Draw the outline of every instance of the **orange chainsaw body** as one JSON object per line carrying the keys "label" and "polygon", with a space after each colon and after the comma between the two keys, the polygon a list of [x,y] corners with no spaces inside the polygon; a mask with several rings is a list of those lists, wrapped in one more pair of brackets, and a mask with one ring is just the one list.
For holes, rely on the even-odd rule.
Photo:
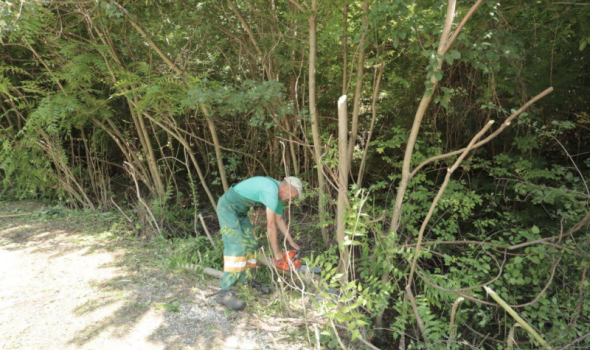
{"label": "orange chainsaw body", "polygon": [[275,265],[278,269],[286,271],[291,271],[291,268],[294,268],[294,270],[298,270],[302,265],[301,259],[299,257],[299,252],[293,251],[294,250],[282,251],[282,258],[278,260],[275,259]]}

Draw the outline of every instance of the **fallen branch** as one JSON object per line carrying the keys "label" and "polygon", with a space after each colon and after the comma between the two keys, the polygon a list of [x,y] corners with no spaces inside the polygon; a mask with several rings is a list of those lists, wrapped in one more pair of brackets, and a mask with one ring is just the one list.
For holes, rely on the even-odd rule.
{"label": "fallen branch", "polygon": [[490,288],[486,286],[483,287],[490,296],[508,313],[515,319],[517,323],[521,326],[539,342],[543,347],[547,349],[552,349],[541,336],[526,322],[501,298]]}
{"label": "fallen branch", "polygon": [[206,274],[213,277],[217,278],[222,279],[224,274],[223,272],[212,268],[202,266],[188,263],[181,267],[193,271],[201,271]]}
{"label": "fallen branch", "polygon": [[295,326],[304,326],[307,324],[321,325],[323,326],[327,325],[327,321],[318,319],[308,319],[288,318],[270,319],[266,319],[263,321],[254,315],[257,325],[261,329],[271,332],[276,332],[281,331],[287,328],[291,328]]}
{"label": "fallen branch", "polygon": [[0,219],[9,218],[20,217],[25,216],[32,215],[35,213],[23,213],[25,214],[20,214],[4,215],[0,216]]}

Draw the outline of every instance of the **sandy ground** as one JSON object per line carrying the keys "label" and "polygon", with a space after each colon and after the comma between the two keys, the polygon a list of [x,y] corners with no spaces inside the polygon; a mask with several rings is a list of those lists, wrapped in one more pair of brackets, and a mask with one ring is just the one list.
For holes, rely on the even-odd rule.
{"label": "sandy ground", "polygon": [[[93,214],[94,222],[86,217],[73,217],[69,214],[63,217],[32,217],[0,219],[0,349],[234,349],[272,349],[278,347],[288,349],[304,349],[302,343],[297,344],[285,334],[267,332],[259,328],[251,312],[228,312],[206,295],[215,291],[214,282],[170,272],[153,265],[154,253],[136,240],[122,240],[100,227],[113,218]],[[0,215],[10,213],[10,204],[0,202]],[[22,211],[41,209],[34,205]]]}

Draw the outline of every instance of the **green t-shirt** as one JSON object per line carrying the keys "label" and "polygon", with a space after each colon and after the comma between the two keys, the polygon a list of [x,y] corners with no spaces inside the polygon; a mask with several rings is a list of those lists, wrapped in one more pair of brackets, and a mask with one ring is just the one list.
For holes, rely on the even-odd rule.
{"label": "green t-shirt", "polygon": [[243,197],[264,205],[279,215],[283,215],[283,204],[278,195],[280,182],[268,177],[251,177],[243,181],[232,187],[237,193]]}

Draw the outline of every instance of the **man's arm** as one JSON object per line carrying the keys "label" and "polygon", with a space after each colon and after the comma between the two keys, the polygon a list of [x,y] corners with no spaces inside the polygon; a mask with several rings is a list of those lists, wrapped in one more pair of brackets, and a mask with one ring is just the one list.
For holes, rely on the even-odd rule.
{"label": "man's arm", "polygon": [[267,221],[267,230],[269,239],[275,258],[281,258],[282,254],[279,248],[278,244],[277,229],[277,225],[276,218],[277,214],[273,211],[267,207],[266,211]]}
{"label": "man's arm", "polygon": [[287,226],[284,220],[284,216],[276,214],[277,219],[276,219],[278,227],[280,230],[285,236],[290,245],[295,249],[298,250],[300,249],[298,245],[294,240],[290,234]]}
{"label": "man's arm", "polygon": [[284,235],[289,243],[294,249],[299,250],[299,247],[290,234],[289,235],[288,229],[282,215],[279,215],[270,209],[266,208],[267,222],[267,230],[271,247],[276,258],[282,258],[282,252],[279,246],[278,239],[277,230],[277,226]]}

